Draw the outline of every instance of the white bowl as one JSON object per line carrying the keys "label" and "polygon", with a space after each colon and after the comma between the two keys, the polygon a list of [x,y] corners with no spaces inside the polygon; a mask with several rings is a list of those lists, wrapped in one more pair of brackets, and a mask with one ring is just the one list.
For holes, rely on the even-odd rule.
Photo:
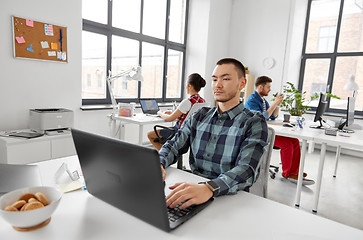
{"label": "white bowl", "polygon": [[[53,187],[45,186],[39,186],[37,187],[32,187],[24,188],[12,191],[4,195],[0,199],[0,215],[10,224],[15,227],[27,228],[38,225],[46,220],[50,217],[57,207],[59,203],[63,193],[57,189]],[[3,210],[8,206],[11,205],[19,199],[23,194],[28,193],[34,193],[41,192],[46,196],[50,204],[53,200],[55,202],[44,207],[33,210],[27,211],[21,211],[17,212],[7,211]]]}

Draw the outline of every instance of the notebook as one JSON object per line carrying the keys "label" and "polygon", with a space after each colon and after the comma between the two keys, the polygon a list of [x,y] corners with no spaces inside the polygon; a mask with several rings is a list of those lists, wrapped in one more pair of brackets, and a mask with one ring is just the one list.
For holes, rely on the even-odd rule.
{"label": "notebook", "polygon": [[115,139],[89,133],[72,128],[72,135],[85,180],[86,186],[90,194],[121,210],[165,231],[169,231],[177,227],[206,207],[213,199],[201,205],[194,205],[192,211],[183,218],[175,220],[169,218],[168,209],[166,205],[164,189],[165,183],[163,183],[158,152],[154,149],[128,143]]}
{"label": "notebook", "polygon": [[152,115],[157,116],[157,112],[159,111],[159,107],[155,99],[139,99],[140,103],[143,113],[147,115]]}
{"label": "notebook", "polygon": [[39,167],[34,165],[30,165],[8,164],[0,164],[0,195],[17,189],[34,186],[42,186],[42,184],[40,176]]}

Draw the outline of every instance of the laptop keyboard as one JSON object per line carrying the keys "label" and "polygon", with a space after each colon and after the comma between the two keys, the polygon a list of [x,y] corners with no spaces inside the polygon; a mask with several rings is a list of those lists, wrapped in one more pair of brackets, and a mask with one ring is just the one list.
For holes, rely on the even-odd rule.
{"label": "laptop keyboard", "polygon": [[177,207],[171,208],[167,207],[168,211],[168,217],[170,221],[174,222],[183,217],[187,215],[193,210],[193,206],[191,206],[181,210],[179,208],[184,202],[181,203],[176,206]]}

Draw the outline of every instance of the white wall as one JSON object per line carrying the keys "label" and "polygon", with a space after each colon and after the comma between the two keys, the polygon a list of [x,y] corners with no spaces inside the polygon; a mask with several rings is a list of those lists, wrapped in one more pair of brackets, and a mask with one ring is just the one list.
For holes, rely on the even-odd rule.
{"label": "white wall", "polygon": [[[230,41],[230,54],[236,58],[241,60],[244,65],[248,67],[252,74],[256,76],[266,75],[272,78],[272,93],[279,91],[280,93],[283,74],[283,70],[285,61],[285,55],[289,25],[290,5],[292,1],[288,0],[256,0],[252,1],[244,0],[234,0],[233,4],[232,15]],[[275,66],[271,69],[265,69],[263,65],[263,60],[267,57],[271,57],[275,59]]]}
{"label": "white wall", "polygon": [[[81,89],[81,23],[81,1],[65,0],[59,5],[59,1],[49,0],[28,1],[24,0],[0,1],[0,28],[3,34],[0,40],[1,51],[0,60],[1,67],[0,76],[0,130],[27,128],[28,122],[29,109],[34,108],[43,108],[62,107],[74,110],[80,109],[81,99],[80,93]],[[67,27],[68,39],[68,64],[30,60],[16,59],[13,56],[13,43],[11,28],[11,17],[12,15],[50,23]]]}

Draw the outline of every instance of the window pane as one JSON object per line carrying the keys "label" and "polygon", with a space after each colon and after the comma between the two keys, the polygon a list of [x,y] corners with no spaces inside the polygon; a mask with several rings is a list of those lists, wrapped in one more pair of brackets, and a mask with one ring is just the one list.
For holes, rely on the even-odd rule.
{"label": "window pane", "polygon": [[120,28],[131,31],[136,32],[140,32],[140,16],[141,0],[113,0],[113,6],[112,23],[114,27]]}
{"label": "window pane", "polygon": [[[353,95],[353,90],[344,90],[344,85],[350,80],[350,76],[355,76],[355,81],[358,85],[359,89],[363,89],[363,56],[358,57],[338,57],[336,62],[336,66],[335,68],[333,89],[332,93],[340,97],[342,100],[335,100],[334,98],[335,105],[330,107],[341,109],[346,109],[347,99]],[[356,94],[357,98],[355,104],[355,109],[362,112],[363,104],[363,94]]]}
{"label": "window pane", "polygon": [[185,0],[171,0],[170,13],[169,35],[169,40],[174,42],[183,43],[184,41],[184,35],[185,21],[186,5]]}
{"label": "window pane", "polygon": [[141,98],[162,98],[163,71],[163,63],[164,47],[157,45],[146,43],[142,43],[142,67],[143,79],[141,93]]}
{"label": "window pane", "polygon": [[[327,89],[328,76],[330,63],[330,59],[307,59],[306,62],[304,74],[303,85],[303,92],[306,91],[306,95],[307,97],[312,96],[316,93],[325,92]],[[315,106],[315,108],[318,104],[318,99],[313,101],[308,105],[311,106]]]}
{"label": "window pane", "polygon": [[166,0],[144,0],[143,21],[143,34],[163,39],[165,39],[165,35],[166,15]]}
{"label": "window pane", "polygon": [[169,98],[180,98],[181,96],[181,87],[182,81],[181,77],[183,64],[183,53],[178,51],[172,50],[168,50],[168,59],[167,80],[167,88],[166,97]]}
{"label": "window pane", "polygon": [[339,13],[340,0],[322,0],[320,1],[313,1],[311,5],[310,17],[309,22],[307,40],[306,49],[306,53],[329,52],[333,52],[335,44],[335,38],[337,21]]}
{"label": "window pane", "polygon": [[339,52],[359,51],[363,51],[363,36],[362,29],[363,31],[362,5],[362,1],[350,0],[345,0],[344,4],[342,21],[341,25],[338,49]]}
{"label": "window pane", "polygon": [[82,3],[82,18],[85,19],[105,24],[107,24],[108,1],[109,0],[83,0]]}
{"label": "window pane", "polygon": [[107,43],[107,37],[103,35],[93,33],[85,31],[82,32],[82,99],[99,98],[105,98],[106,84],[105,78],[106,74],[106,59],[107,53],[106,49]]}
{"label": "window pane", "polygon": [[[112,68],[112,74],[116,75],[124,71],[132,68],[138,66],[139,52],[139,43],[138,41],[120,37],[116,36],[112,36],[112,63],[111,61]],[[113,93],[116,98],[137,98],[138,90],[138,81],[128,80],[121,77],[113,82]]]}

